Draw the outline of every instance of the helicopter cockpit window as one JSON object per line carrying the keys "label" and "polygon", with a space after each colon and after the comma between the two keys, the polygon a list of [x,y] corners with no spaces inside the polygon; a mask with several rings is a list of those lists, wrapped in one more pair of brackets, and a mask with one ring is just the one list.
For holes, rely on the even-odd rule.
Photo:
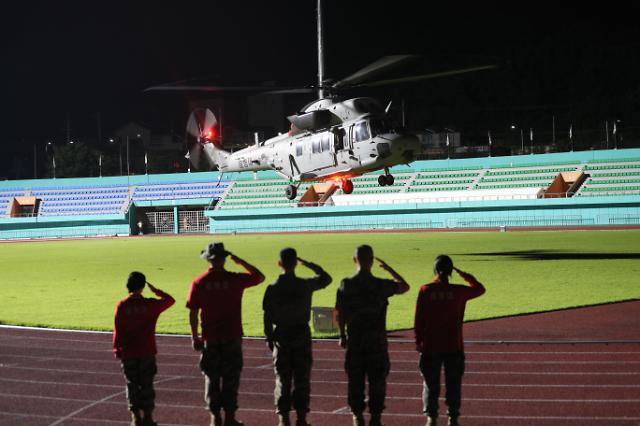
{"label": "helicopter cockpit window", "polygon": [[366,140],[370,138],[369,128],[368,130],[367,122],[361,122],[355,125],[354,134],[355,142],[358,142]]}
{"label": "helicopter cockpit window", "polygon": [[389,133],[393,133],[394,130],[390,122],[386,120],[374,119],[370,121],[370,125],[372,136],[374,137],[381,134]]}
{"label": "helicopter cockpit window", "polygon": [[303,152],[303,143],[299,142],[298,142],[296,146],[296,156],[302,156]]}

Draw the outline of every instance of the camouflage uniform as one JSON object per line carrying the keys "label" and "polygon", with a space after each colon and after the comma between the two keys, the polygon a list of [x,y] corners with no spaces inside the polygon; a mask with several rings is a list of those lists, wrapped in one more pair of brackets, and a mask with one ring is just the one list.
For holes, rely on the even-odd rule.
{"label": "camouflage uniform", "polygon": [[202,352],[200,363],[201,370],[205,375],[205,400],[209,408],[212,413],[218,413],[222,407],[227,413],[236,411],[238,407],[238,398],[237,398],[243,364],[242,342],[240,338],[219,342],[205,342],[205,346]]}
{"label": "camouflage uniform", "polygon": [[126,380],[126,393],[130,411],[141,410],[154,410],[155,393],[153,385],[154,377],[157,372],[156,357],[151,357],[143,358],[125,359],[121,360],[121,367]]}
{"label": "camouflage uniform", "polygon": [[[274,346],[273,355],[276,380],[274,396],[278,414],[287,415],[291,409],[292,405],[299,415],[305,415],[309,412],[310,389],[310,374],[312,363],[311,335],[308,323],[310,318],[312,293],[329,285],[331,277],[318,266],[310,263],[306,265],[318,275],[308,279],[296,277],[294,273],[281,274],[275,283],[271,284],[266,290],[263,301],[265,336]],[[293,394],[291,391],[292,379],[294,387]]]}
{"label": "camouflage uniform", "polygon": [[380,415],[384,409],[384,404],[386,393],[386,380],[390,367],[386,330],[386,314],[388,303],[388,298],[398,292],[398,283],[392,280],[378,278],[367,272],[360,271],[352,277],[343,280],[337,292],[336,307],[344,317],[348,337],[346,350],[345,367],[348,377],[348,403],[354,415],[361,415],[366,406],[365,399],[365,377],[369,379],[369,410],[372,415]]}

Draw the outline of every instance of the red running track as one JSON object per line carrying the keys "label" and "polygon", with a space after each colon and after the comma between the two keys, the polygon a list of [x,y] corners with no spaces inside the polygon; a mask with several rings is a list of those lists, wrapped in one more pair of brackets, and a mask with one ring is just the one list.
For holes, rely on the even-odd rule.
{"label": "red running track", "polygon": [[[463,388],[462,425],[479,425],[640,425],[640,301],[470,323],[465,325],[467,362]],[[129,421],[119,364],[111,355],[110,334],[0,327],[0,425],[127,425]],[[160,336],[158,340],[159,352],[156,382],[157,402],[156,417],[161,425],[208,425],[209,419],[203,400],[204,381],[197,367],[198,356],[190,349],[190,340],[181,336]],[[387,425],[422,425],[421,378],[417,369],[418,356],[407,332],[392,333],[390,348],[392,370],[388,380],[388,397],[384,420]],[[314,346],[314,366],[312,378],[312,411],[308,419],[314,425],[350,425],[351,421],[346,402],[346,378],[342,367],[343,353],[334,341],[315,341]],[[247,425],[273,425],[277,423],[273,405],[273,374],[270,357],[261,340],[247,339],[244,344],[245,364],[241,384],[239,417]],[[443,400],[441,412],[447,412]]]}

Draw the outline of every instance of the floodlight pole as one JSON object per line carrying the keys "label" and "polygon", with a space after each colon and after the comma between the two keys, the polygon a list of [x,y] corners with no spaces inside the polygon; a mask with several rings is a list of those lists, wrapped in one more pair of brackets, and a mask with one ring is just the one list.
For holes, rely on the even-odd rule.
{"label": "floodlight pole", "polygon": [[324,79],[324,45],[322,27],[322,0],[317,0],[317,31],[318,53],[318,95],[319,99],[323,99],[324,97],[323,83]]}
{"label": "floodlight pole", "polygon": [[130,170],[129,151],[129,137],[127,134],[126,139],[126,154],[127,172],[128,177],[130,174]]}

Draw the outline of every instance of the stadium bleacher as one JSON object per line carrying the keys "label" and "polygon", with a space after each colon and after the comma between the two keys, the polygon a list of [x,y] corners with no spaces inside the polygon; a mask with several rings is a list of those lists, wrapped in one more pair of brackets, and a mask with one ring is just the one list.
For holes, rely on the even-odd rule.
{"label": "stadium bleacher", "polygon": [[[426,203],[430,205],[456,202],[526,200],[529,206],[533,199],[546,197],[545,191],[552,187],[557,192],[557,183],[564,179],[575,184],[561,187],[560,197],[573,199],[570,205],[581,206],[580,200],[590,203],[597,202],[605,208],[610,204],[607,199],[634,205],[640,197],[640,149],[538,155],[534,157],[523,156],[425,161],[399,166],[390,170],[395,178],[393,186],[378,186],[379,171],[353,178],[354,192],[348,196],[337,190],[323,206],[360,206],[387,204],[401,205]],[[299,201],[314,182],[300,183],[296,200],[290,201],[283,195],[289,182],[280,178],[272,171],[226,175],[224,180],[215,172],[183,174],[0,182],[0,235],[7,229],[18,229],[16,218],[9,217],[16,197],[34,197],[41,200],[38,216],[42,227],[46,217],[61,223],[66,220],[80,222],[95,221],[103,226],[118,226],[117,235],[130,224],[129,213],[132,206],[157,210],[168,209],[199,210],[203,220],[210,220],[212,232],[226,222],[233,232],[233,217],[259,217],[270,214],[283,218],[290,214],[314,215],[312,209],[292,210],[309,205]],[[408,216],[401,218],[392,213],[382,220],[379,216],[375,221],[378,225],[393,228],[402,219],[407,228],[419,223],[437,227],[472,223],[539,224],[564,223],[561,215],[542,218],[537,222],[529,216],[523,221],[513,215],[489,220],[481,214],[472,217],[436,216]],[[636,223],[640,218],[636,207],[606,211],[594,220],[595,211],[582,219],[573,219],[567,223],[594,224],[601,220],[611,224]],[[332,221],[346,228],[353,220],[336,218]],[[548,206],[563,201],[535,201]],[[20,235],[35,235],[38,231],[33,229]],[[58,230],[50,229],[47,235],[57,235]],[[357,228],[370,226],[361,221]],[[581,178],[569,179],[577,173]],[[262,227],[269,226],[266,219]],[[354,217],[361,213],[353,211]],[[548,211],[547,215],[559,213]],[[191,209],[183,206],[198,206]]]}

